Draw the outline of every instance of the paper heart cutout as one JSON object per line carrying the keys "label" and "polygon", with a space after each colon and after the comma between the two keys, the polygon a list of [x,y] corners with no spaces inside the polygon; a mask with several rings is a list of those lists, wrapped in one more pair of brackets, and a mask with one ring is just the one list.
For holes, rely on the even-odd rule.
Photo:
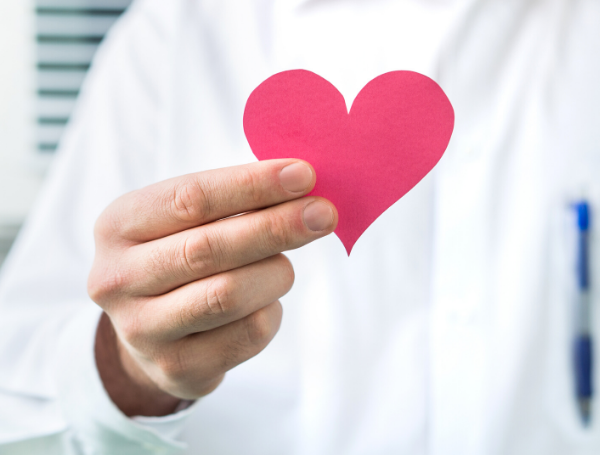
{"label": "paper heart cutout", "polygon": [[325,197],[336,205],[339,215],[339,222],[335,232],[342,242],[349,256],[356,241],[381,214],[413,188],[439,161],[448,145],[454,127],[454,113],[451,103],[438,84],[426,76],[410,71],[396,71],[383,74],[370,81],[358,94],[348,114],[343,95],[324,78],[305,70],[290,70],[273,75],[258,86],[250,95],[244,113],[244,130],[252,151],[259,160],[285,158],[298,158],[308,161],[315,169],[317,177],[316,186],[310,194]]}

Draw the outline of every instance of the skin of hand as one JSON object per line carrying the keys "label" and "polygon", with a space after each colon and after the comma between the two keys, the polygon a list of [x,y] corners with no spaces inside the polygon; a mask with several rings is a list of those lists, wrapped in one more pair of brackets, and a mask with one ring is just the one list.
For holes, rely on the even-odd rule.
{"label": "skin of hand", "polygon": [[280,159],[197,173],[164,181],[125,195],[113,202],[100,216],[95,227],[96,254],[88,283],[88,294],[104,310],[96,335],[95,353],[99,374],[112,401],[127,415],[161,416],[173,412],[182,399],[191,400],[207,395],[219,385],[226,372],[261,352],[275,336],[282,318],[282,307],[278,300],[292,288],[294,272],[290,262],[281,252],[301,247],[334,231],[338,218],[335,206],[323,198],[303,197],[311,191],[316,181],[314,169],[306,162],[293,159]]}

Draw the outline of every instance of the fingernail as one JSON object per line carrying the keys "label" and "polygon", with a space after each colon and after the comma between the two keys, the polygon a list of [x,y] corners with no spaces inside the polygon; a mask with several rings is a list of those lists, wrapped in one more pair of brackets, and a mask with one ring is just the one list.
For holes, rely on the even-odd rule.
{"label": "fingernail", "polygon": [[282,187],[288,191],[295,192],[302,192],[308,189],[313,179],[313,171],[307,164],[300,162],[296,162],[283,168],[280,172],[279,176]]}
{"label": "fingernail", "polygon": [[320,201],[315,201],[305,207],[303,216],[306,226],[312,231],[320,231],[328,229],[332,225],[334,218],[333,211],[329,205]]}

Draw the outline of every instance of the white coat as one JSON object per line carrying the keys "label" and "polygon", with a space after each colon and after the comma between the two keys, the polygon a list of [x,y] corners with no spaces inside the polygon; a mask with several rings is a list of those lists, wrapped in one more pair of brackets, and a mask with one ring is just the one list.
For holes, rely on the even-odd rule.
{"label": "white coat", "polygon": [[[471,455],[572,455],[600,453],[600,406],[590,429],[582,428],[575,404],[570,356],[573,273],[563,219],[569,199],[584,191],[600,214],[600,2],[593,0],[139,0],[117,24],[98,53],[43,193],[6,263],[0,281],[0,454],[136,454],[140,453],[337,455],[390,454]],[[303,67],[325,77],[340,90],[349,105],[362,87],[375,76],[391,70],[415,70],[439,82],[454,105],[457,123],[448,150],[435,170],[382,216],[360,237],[349,259],[335,234],[289,254],[298,276],[293,290],[283,300],[284,318],[280,333],[263,353],[231,371],[217,390],[186,410],[164,418],[126,418],[108,399],[95,368],[93,353],[94,332],[100,311],[86,294],[86,280],[94,254],[92,227],[99,213],[120,194],[173,176],[254,161],[241,126],[245,101],[256,86],[275,72]],[[592,325],[600,337],[600,311],[596,311]],[[600,283],[600,267],[595,267],[594,283]],[[593,256],[600,261],[598,241]]]}

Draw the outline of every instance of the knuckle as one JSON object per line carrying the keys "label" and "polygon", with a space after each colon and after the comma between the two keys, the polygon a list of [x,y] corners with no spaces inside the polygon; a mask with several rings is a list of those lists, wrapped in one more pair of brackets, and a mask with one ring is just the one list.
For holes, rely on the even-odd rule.
{"label": "knuckle", "polygon": [[88,294],[93,301],[99,304],[103,303],[110,299],[114,298],[126,288],[128,280],[125,274],[118,270],[106,270],[98,271],[93,269],[89,276],[87,284],[87,290]]}
{"label": "knuckle", "polygon": [[199,182],[192,178],[189,178],[175,186],[171,200],[171,212],[178,221],[187,222],[195,222],[209,217],[211,212],[210,199]]}
{"label": "knuckle", "polygon": [[112,213],[110,207],[105,210],[100,215],[96,220],[94,225],[93,232],[95,240],[99,243],[103,243],[110,242],[116,235],[118,231],[116,217]]}
{"label": "knuckle", "polygon": [[292,244],[293,240],[293,232],[283,216],[278,214],[274,211],[264,218],[260,227],[260,229],[263,233],[263,237],[265,245],[268,249],[274,248],[278,250],[283,250]]}
{"label": "knuckle", "polygon": [[194,237],[186,237],[181,244],[179,256],[184,267],[187,271],[189,275],[194,277],[203,275],[206,270],[210,265],[218,262],[220,257],[220,251],[219,242],[213,241],[209,235],[204,230],[200,230]]}
{"label": "knuckle", "polygon": [[196,302],[192,304],[182,304],[178,315],[177,324],[181,327],[186,327],[191,326],[201,330],[206,321],[215,318],[220,318],[227,317],[234,313],[236,309],[236,304],[233,300],[232,296],[230,279],[222,277],[214,277],[207,285],[204,296]]}
{"label": "knuckle", "polygon": [[254,346],[264,346],[270,341],[272,330],[271,321],[267,312],[266,309],[261,309],[245,318],[245,334],[248,344]]}
{"label": "knuckle", "polygon": [[142,189],[125,194],[114,201],[104,210],[96,221],[94,228],[95,240],[112,244],[122,240],[130,240],[136,237],[140,231],[140,227],[136,222],[135,216],[132,216],[131,211],[128,207],[147,207],[151,202],[146,194]]}
{"label": "knuckle", "polygon": [[215,316],[227,316],[234,312],[236,306],[232,294],[232,284],[230,278],[224,277],[214,277],[207,286],[205,301],[205,310],[202,315]]}
{"label": "knuckle", "polygon": [[148,252],[144,259],[140,264],[141,270],[146,276],[150,277],[152,281],[164,279],[164,274],[166,273],[175,280],[186,279],[192,277],[194,271],[191,266],[192,264],[188,251],[187,239],[183,238],[182,242],[178,240],[166,245],[160,244],[155,244]]}
{"label": "knuckle", "polygon": [[228,370],[258,354],[261,350],[265,348],[271,340],[278,327],[274,322],[269,315],[269,311],[273,309],[272,305],[277,305],[279,313],[281,313],[281,306],[278,301],[267,307],[257,311],[241,320],[242,325],[236,338],[228,343],[226,348],[221,353],[221,369]]}
{"label": "knuckle", "polygon": [[226,347],[220,354],[220,369],[225,371],[229,370],[239,364],[249,359],[252,355],[248,353],[248,348],[247,344],[238,340],[229,343]]}
{"label": "knuckle", "polygon": [[251,170],[246,167],[242,167],[237,179],[237,185],[245,189],[251,197],[256,204],[260,204],[264,198],[259,179],[258,179],[256,174]]}

